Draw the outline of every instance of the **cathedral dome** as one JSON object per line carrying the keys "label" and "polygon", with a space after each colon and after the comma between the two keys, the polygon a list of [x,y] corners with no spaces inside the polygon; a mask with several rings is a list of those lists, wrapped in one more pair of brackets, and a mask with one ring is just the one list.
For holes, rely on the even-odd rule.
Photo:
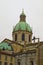
{"label": "cathedral dome", "polygon": [[26,23],[26,14],[25,16],[24,12],[23,10],[20,16],[20,20],[19,23],[17,23],[13,30],[13,32],[21,30],[19,31],[25,31],[32,32],[32,30],[29,24]]}
{"label": "cathedral dome", "polygon": [[25,31],[32,32],[32,30],[30,26],[28,25],[30,24],[25,23],[27,22],[21,21],[20,22],[16,24],[15,29],[14,27],[13,32],[16,31],[20,31],[18,30],[22,31]]}

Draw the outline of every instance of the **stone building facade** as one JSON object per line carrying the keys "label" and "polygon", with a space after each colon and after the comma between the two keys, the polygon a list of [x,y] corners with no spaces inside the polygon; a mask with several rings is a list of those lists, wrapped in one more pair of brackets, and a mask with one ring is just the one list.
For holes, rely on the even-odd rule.
{"label": "stone building facade", "polygon": [[[23,10],[20,16],[20,20],[13,29],[12,34],[12,40],[6,39],[3,40],[0,44],[0,65],[43,65],[43,42],[42,40],[40,43],[39,38],[35,38],[35,36],[32,40],[32,35],[33,33],[31,28],[29,24],[26,23],[26,14],[25,16],[24,12]],[[35,43],[35,39],[38,39],[37,43],[36,41]],[[33,39],[34,42],[32,42]]]}

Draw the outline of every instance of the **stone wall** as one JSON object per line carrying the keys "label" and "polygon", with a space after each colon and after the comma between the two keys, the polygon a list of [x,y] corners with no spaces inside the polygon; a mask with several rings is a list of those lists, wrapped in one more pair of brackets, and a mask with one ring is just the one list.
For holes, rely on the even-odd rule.
{"label": "stone wall", "polygon": [[37,65],[36,60],[36,53],[31,54],[30,52],[29,54],[27,54],[17,55],[15,58],[15,65],[19,65],[18,62],[19,60],[20,64],[21,65],[31,65],[31,61],[33,61],[33,65]]}
{"label": "stone wall", "polygon": [[39,51],[39,61],[40,65],[43,65],[43,43],[41,46],[40,44]]}

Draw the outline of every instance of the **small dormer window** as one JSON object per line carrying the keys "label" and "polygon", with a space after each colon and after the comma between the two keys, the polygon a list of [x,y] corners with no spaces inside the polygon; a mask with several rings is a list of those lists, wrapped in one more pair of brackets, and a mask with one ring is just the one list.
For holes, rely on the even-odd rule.
{"label": "small dormer window", "polygon": [[25,39],[25,34],[23,32],[22,37],[22,41],[26,40]]}
{"label": "small dormer window", "polygon": [[15,34],[15,41],[17,41],[17,34]]}
{"label": "small dormer window", "polygon": [[5,50],[4,46],[2,50]]}

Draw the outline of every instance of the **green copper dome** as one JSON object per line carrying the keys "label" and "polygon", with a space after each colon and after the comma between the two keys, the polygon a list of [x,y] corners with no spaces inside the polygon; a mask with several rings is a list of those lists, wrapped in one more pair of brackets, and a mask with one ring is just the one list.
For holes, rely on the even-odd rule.
{"label": "green copper dome", "polygon": [[6,42],[2,42],[1,44],[0,42],[0,50],[7,50],[12,51],[12,48],[10,44]]}
{"label": "green copper dome", "polygon": [[25,22],[22,21],[17,24],[16,25],[14,29],[13,28],[13,32],[16,31],[21,30],[25,31],[32,32],[32,30],[30,26]]}
{"label": "green copper dome", "polygon": [[20,20],[19,23],[17,23],[13,30],[13,32],[21,30],[19,31],[25,31],[32,32],[32,30],[30,26],[26,23],[26,14],[25,16],[24,12],[23,10],[20,16]]}

